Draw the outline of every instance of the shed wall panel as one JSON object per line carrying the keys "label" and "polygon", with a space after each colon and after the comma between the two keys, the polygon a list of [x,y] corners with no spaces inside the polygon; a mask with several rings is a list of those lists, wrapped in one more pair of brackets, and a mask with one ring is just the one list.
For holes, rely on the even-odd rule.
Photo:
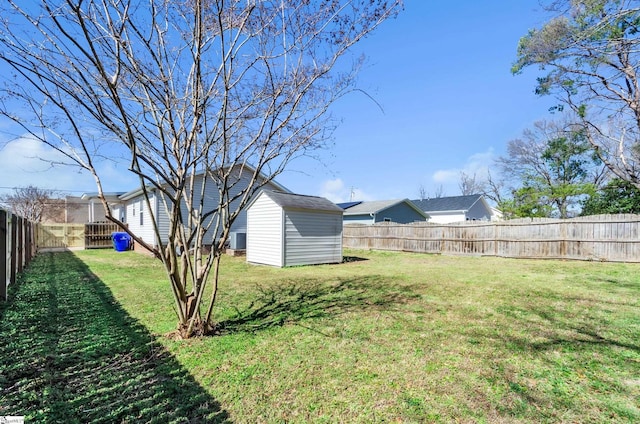
{"label": "shed wall panel", "polygon": [[277,266],[283,266],[282,254],[283,234],[283,210],[266,195],[259,195],[247,213],[247,239],[246,260],[249,262]]}
{"label": "shed wall panel", "polygon": [[285,258],[284,265],[288,266],[330,263],[338,263],[342,261],[342,214],[307,211],[285,211]]}

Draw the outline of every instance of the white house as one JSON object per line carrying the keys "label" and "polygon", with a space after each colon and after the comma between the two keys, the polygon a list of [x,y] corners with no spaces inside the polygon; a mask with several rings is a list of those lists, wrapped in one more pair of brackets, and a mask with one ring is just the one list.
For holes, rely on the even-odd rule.
{"label": "white house", "polygon": [[264,190],[253,199],[247,210],[247,241],[246,258],[247,262],[282,267],[291,266],[342,262],[342,226],[343,210],[325,198]]}
{"label": "white house", "polygon": [[492,209],[481,194],[446,197],[435,198],[422,200],[412,200],[413,203],[430,216],[429,222],[436,223],[450,223],[468,221],[490,221],[493,217],[493,213]]}
{"label": "white house", "polygon": [[[160,236],[163,243],[167,243],[170,221],[162,194],[154,187],[148,187],[149,203],[145,200],[142,188],[136,189],[118,196],[118,201],[112,202],[112,215],[128,225],[129,230],[152,246],[159,246],[153,227],[153,218],[158,222]],[[207,181],[204,194],[204,211],[211,211],[216,209],[218,205],[218,192],[217,187],[213,181]],[[231,196],[237,193],[249,184],[253,169],[246,165],[242,167],[237,165],[237,171],[243,174],[237,175],[239,181],[231,191]],[[246,232],[247,227],[246,207],[239,215],[233,224],[231,230],[233,232]],[[273,180],[264,186],[268,189],[288,192],[290,191]],[[194,193],[200,193],[205,176],[202,172],[197,178],[194,187]],[[214,237],[211,229],[205,236],[205,243]],[[187,222],[187,208],[183,207],[183,222]],[[197,205],[201,199],[197,194],[194,201]],[[231,208],[235,207],[233,202]]]}

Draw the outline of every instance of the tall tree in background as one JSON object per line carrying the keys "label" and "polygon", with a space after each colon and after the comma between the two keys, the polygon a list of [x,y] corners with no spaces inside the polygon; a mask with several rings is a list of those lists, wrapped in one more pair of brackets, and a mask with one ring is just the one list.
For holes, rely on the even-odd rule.
{"label": "tall tree in background", "polygon": [[52,190],[44,189],[33,186],[26,186],[28,187],[15,188],[13,193],[0,196],[0,204],[5,205],[13,213],[35,223],[40,223],[46,214],[54,215],[64,209],[64,202],[59,201],[56,191]]}
{"label": "tall tree in background", "polygon": [[539,95],[553,94],[560,100],[560,108],[569,107],[579,118],[586,131],[587,139],[610,170],[618,177],[640,187],[640,81],[638,72],[640,68],[640,6],[636,0],[555,0],[547,9],[556,16],[539,29],[532,30],[520,40],[516,62],[512,69],[515,74],[532,65],[539,65],[546,74],[538,80],[536,91]]}
{"label": "tall tree in background", "polygon": [[568,218],[571,207],[577,204],[584,196],[594,192],[597,187],[602,184],[606,174],[603,167],[586,140],[585,132],[582,126],[573,124],[566,119],[555,121],[540,121],[535,123],[533,128],[525,130],[521,139],[512,140],[508,143],[506,156],[498,158],[497,163],[500,167],[503,175],[513,183],[513,198],[502,203],[503,212],[516,217],[529,216],[557,216],[561,218]]}
{"label": "tall tree in background", "polygon": [[614,178],[598,191],[585,200],[582,207],[581,215],[609,214],[628,213],[640,214],[640,190],[636,186],[629,182],[618,178]]}
{"label": "tall tree in background", "polygon": [[[234,221],[254,193],[282,172],[290,160],[327,146],[334,125],[327,112],[332,103],[353,89],[359,61],[349,64],[339,60],[350,48],[401,8],[401,0],[271,1],[237,0],[41,0],[27,3],[10,0],[1,3],[0,57],[14,72],[6,77],[1,113],[17,122],[27,134],[50,146],[93,175],[108,218],[125,227],[112,213],[103,195],[103,181],[97,165],[102,156],[124,156],[132,173],[137,174],[148,211],[154,212],[151,203],[158,200],[169,224],[167,242],[160,233],[157,216],[150,219],[160,246],[151,246],[132,234],[136,242],[151,250],[164,264],[174,298],[182,337],[214,329],[211,316],[217,293],[220,257]],[[218,205],[212,210],[205,208],[204,196],[210,186],[218,193]],[[208,306],[202,299],[211,274],[213,286]],[[151,186],[160,194],[157,199],[150,195]],[[211,254],[205,255],[205,246],[211,246]]]}

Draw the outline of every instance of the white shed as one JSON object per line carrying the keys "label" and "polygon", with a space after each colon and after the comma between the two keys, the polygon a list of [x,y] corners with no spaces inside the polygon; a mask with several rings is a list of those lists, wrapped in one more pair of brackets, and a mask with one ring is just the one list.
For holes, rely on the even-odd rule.
{"label": "white shed", "polygon": [[255,197],[247,208],[247,234],[246,257],[247,262],[282,267],[288,266],[333,263],[342,263],[342,240],[343,210],[326,198],[264,190]]}

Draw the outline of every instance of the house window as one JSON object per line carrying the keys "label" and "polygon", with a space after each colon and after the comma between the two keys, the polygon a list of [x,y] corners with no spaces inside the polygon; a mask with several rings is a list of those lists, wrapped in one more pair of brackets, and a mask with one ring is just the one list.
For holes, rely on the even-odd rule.
{"label": "house window", "polygon": [[136,214],[136,203],[133,203],[132,206],[132,216],[135,216]]}
{"label": "house window", "polygon": [[391,222],[391,218],[386,218],[386,217],[382,220],[385,222]]}
{"label": "house window", "polygon": [[142,210],[139,214],[139,220],[140,226],[143,226],[144,224],[143,218],[143,214]]}

